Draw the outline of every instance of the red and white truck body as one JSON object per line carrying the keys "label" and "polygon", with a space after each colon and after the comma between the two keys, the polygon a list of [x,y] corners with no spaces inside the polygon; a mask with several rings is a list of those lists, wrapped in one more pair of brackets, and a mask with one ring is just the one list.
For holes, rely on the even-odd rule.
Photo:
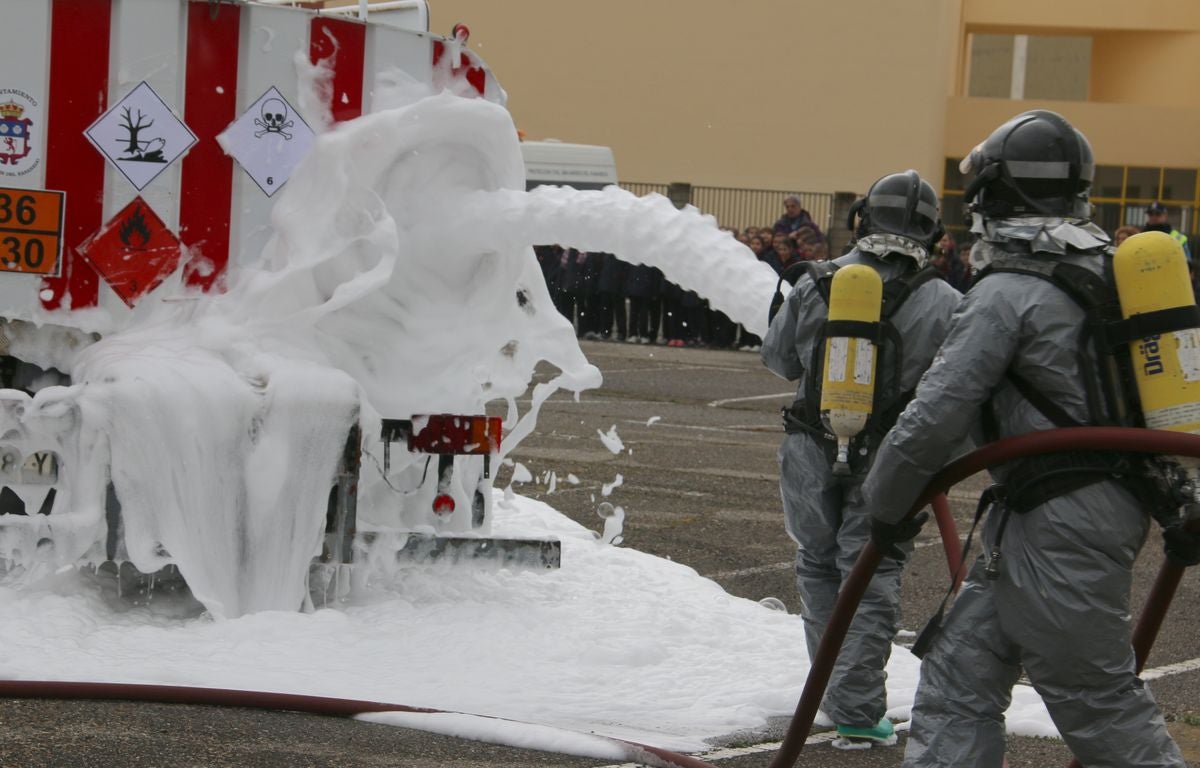
{"label": "red and white truck body", "polygon": [[[467,28],[458,25],[449,38],[430,34],[424,0],[384,3],[387,12],[360,20],[354,9],[322,10],[239,0],[23,0],[6,4],[0,18],[0,357],[69,373],[71,354],[97,338],[128,326],[142,306],[173,299],[181,285],[220,293],[231,268],[254,265],[271,237],[274,196],[316,135],[369,112],[379,88],[400,78],[501,104],[507,97],[484,63],[465,47]],[[403,518],[425,537],[418,548],[439,555],[446,540],[488,527],[491,481],[500,444],[500,419],[479,414],[384,414],[382,435],[353,432],[332,491],[324,560],[337,564],[352,560],[359,461],[356,448],[410,451]],[[0,390],[12,443],[0,480],[25,501],[24,514],[7,514],[0,501],[0,549],[8,526],[39,545],[47,525],[30,526],[39,511],[52,519],[59,510],[42,488],[62,485],[63,473],[100,470],[44,459],[53,446],[16,438],[23,401],[11,390]],[[110,508],[108,558],[120,550]],[[542,564],[553,564],[558,555],[539,544]],[[453,477],[459,502],[448,492]]]}
{"label": "red and white truck body", "polygon": [[[0,189],[53,190],[65,194],[58,254],[47,253],[36,269],[6,255],[23,255],[25,236],[0,225],[0,311],[7,317],[47,321],[45,310],[101,307],[115,316],[115,326],[130,308],[77,249],[138,197],[181,242],[194,269],[188,272],[192,285],[217,286],[228,265],[255,261],[269,238],[272,198],[215,140],[272,88],[309,123],[350,120],[370,109],[378,78],[399,70],[421,83],[455,79],[480,97],[502,103],[506,97],[485,64],[455,39],[395,26],[396,16],[384,13],[386,23],[274,4],[201,0],[24,0],[6,4],[0,29],[0,101],[1,127],[23,126],[22,136],[0,135]],[[144,83],[195,139],[140,189],[122,173],[123,158],[113,162],[88,138],[87,129]],[[305,76],[318,77],[318,64],[329,72],[323,103],[312,104]],[[459,59],[448,68],[441,66],[442,56]],[[428,13],[414,12],[413,20],[427,23]],[[38,232],[56,230],[47,217]],[[147,131],[161,131],[169,128],[161,122]],[[307,62],[297,60],[297,52],[307,52]]]}

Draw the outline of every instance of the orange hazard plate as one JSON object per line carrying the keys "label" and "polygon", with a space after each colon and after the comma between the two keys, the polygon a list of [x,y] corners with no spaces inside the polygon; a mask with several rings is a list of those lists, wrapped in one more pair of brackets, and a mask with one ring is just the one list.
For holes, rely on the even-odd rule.
{"label": "orange hazard plate", "polygon": [[0,271],[53,276],[59,276],[65,193],[60,191],[35,190],[0,187]]}

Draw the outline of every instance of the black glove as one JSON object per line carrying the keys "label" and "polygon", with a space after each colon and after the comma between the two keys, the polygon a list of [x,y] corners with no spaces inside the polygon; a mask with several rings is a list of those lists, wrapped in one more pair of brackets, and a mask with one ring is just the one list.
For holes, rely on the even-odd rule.
{"label": "black glove", "polygon": [[877,549],[886,557],[901,561],[905,558],[905,554],[898,544],[909,541],[917,536],[925,523],[929,518],[929,512],[922,511],[910,519],[896,523],[888,523],[873,518],[871,525],[871,538]]}
{"label": "black glove", "polygon": [[1164,549],[1167,559],[1174,565],[1181,567],[1194,566],[1200,564],[1200,533],[1187,530],[1181,525],[1169,525],[1163,529]]}

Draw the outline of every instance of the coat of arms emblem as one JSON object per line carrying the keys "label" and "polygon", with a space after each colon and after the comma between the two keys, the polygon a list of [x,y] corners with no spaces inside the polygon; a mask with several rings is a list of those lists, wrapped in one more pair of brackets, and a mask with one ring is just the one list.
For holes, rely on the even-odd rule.
{"label": "coat of arms emblem", "polygon": [[14,100],[10,100],[0,105],[0,165],[14,165],[29,154],[31,150],[29,138],[30,128],[32,121],[28,118],[23,117],[25,108]]}

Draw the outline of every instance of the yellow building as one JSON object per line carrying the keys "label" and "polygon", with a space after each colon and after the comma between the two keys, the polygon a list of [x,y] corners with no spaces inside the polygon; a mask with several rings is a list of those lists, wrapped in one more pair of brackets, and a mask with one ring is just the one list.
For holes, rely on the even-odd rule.
{"label": "yellow building", "polygon": [[[610,145],[614,150],[621,182],[680,183],[732,188],[854,193],[885,172],[913,167],[944,188],[948,224],[961,224],[956,161],[1006,118],[1026,109],[1044,107],[1063,113],[1091,139],[1099,164],[1094,191],[1100,223],[1110,230],[1122,223],[1140,224],[1145,203],[1163,198],[1177,226],[1190,234],[1196,231],[1200,151],[1200,3],[1195,0],[820,0],[603,0],[429,0],[432,30],[446,35],[456,21],[471,27],[470,46],[486,59],[508,91],[514,121],[530,138]],[[723,221],[736,227],[767,222]]]}

